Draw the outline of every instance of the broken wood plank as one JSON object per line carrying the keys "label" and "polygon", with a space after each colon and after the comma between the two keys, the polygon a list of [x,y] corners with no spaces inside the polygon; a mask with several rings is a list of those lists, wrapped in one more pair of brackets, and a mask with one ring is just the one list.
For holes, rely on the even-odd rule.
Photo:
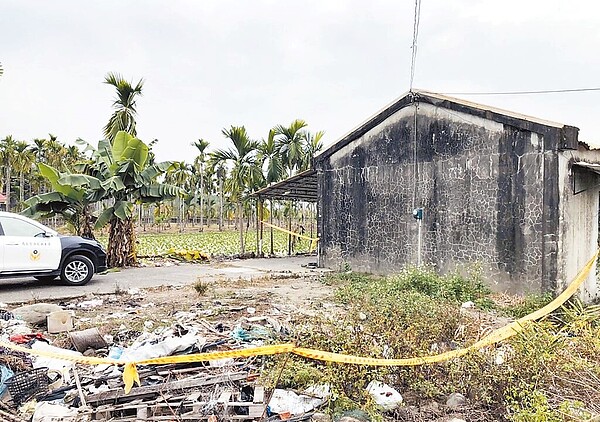
{"label": "broken wood plank", "polygon": [[126,395],[124,389],[120,388],[89,395],[86,397],[88,404],[94,404],[119,400],[131,401],[144,396],[153,396],[160,392],[167,391],[182,390],[223,383],[243,380],[247,378],[248,374],[247,372],[236,373],[210,376],[202,378],[186,379],[155,385],[143,387],[135,387]]}

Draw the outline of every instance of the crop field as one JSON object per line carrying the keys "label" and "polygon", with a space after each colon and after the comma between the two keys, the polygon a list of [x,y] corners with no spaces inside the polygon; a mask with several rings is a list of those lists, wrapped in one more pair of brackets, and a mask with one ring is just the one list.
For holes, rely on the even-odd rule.
{"label": "crop field", "polygon": [[[239,232],[235,231],[208,231],[210,232],[184,233],[138,234],[137,239],[137,257],[154,257],[167,256],[172,250],[187,251],[197,251],[207,256],[220,255],[232,256],[239,253],[240,249],[239,242]],[[274,231],[273,235],[274,253],[278,255],[287,254],[288,246],[288,239],[285,233]],[[245,234],[245,249],[247,253],[256,252],[256,232],[252,231]],[[308,252],[310,247],[310,241],[301,239],[295,241],[294,252]],[[263,232],[263,252],[266,254],[270,253],[270,234],[268,229]],[[97,238],[102,244],[107,245],[107,238],[105,236]]]}

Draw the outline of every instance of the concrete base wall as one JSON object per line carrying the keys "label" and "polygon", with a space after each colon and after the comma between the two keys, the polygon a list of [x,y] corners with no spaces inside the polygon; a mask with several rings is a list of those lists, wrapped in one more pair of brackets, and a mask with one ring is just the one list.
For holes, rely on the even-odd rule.
{"label": "concrete base wall", "polygon": [[548,151],[549,135],[520,129],[477,116],[424,103],[418,103],[417,115],[414,104],[401,109],[361,136],[317,164],[319,187],[320,259],[324,266],[341,269],[347,263],[353,270],[380,273],[391,273],[418,262],[418,224],[412,216],[413,208],[424,207],[421,254],[424,262],[446,271],[478,265],[495,289],[516,292],[539,292],[554,286],[555,279],[544,280],[545,274],[556,272],[556,243],[558,219],[549,215],[558,199],[548,186],[557,186],[556,153]]}

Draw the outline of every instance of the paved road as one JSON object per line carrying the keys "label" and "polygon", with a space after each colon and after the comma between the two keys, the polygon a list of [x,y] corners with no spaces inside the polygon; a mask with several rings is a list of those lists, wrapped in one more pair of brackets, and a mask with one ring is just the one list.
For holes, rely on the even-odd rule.
{"label": "paved road", "polygon": [[166,285],[182,285],[194,283],[200,276],[204,280],[227,279],[246,279],[260,277],[272,272],[292,272],[296,273],[315,272],[303,266],[316,261],[316,257],[311,257],[300,257],[257,259],[240,260],[209,264],[183,264],[170,266],[154,267],[131,268],[96,276],[85,286],[68,286],[62,285],[58,282],[50,283],[42,283],[30,278],[14,279],[0,279],[0,303],[16,303],[83,296],[90,293],[103,294],[112,293],[119,289],[124,290],[134,287],[142,288]]}

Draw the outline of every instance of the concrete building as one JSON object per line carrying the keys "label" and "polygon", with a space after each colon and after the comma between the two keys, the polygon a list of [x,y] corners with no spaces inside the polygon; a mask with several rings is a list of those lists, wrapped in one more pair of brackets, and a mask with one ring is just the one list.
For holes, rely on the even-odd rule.
{"label": "concrete building", "polygon": [[[444,272],[479,264],[493,288],[513,292],[561,292],[597,249],[600,172],[600,152],[578,141],[578,128],[526,116],[424,91],[406,93],[315,158],[314,169],[264,191],[262,195],[280,193],[273,198],[316,199],[318,204],[319,262],[322,267],[340,268],[347,264],[354,270],[378,273],[392,273],[408,265],[422,263],[432,265]],[[588,301],[598,297],[596,275],[592,273],[581,290],[581,298]],[[412,211],[420,207],[423,211],[420,230]]]}
{"label": "concrete building", "polygon": [[[317,176],[320,246],[320,261],[323,266],[335,268],[347,263],[355,270],[389,274],[420,259],[444,272],[472,264],[481,264],[486,278],[500,289],[515,292],[561,291],[598,248],[598,228],[600,151],[592,150],[578,140],[578,128],[529,117],[428,92],[413,92],[405,95],[368,120],[317,157],[314,166]],[[587,301],[598,296],[596,276],[591,274],[580,294]],[[421,236],[419,241],[419,222],[413,216],[413,210],[423,208]]]}

